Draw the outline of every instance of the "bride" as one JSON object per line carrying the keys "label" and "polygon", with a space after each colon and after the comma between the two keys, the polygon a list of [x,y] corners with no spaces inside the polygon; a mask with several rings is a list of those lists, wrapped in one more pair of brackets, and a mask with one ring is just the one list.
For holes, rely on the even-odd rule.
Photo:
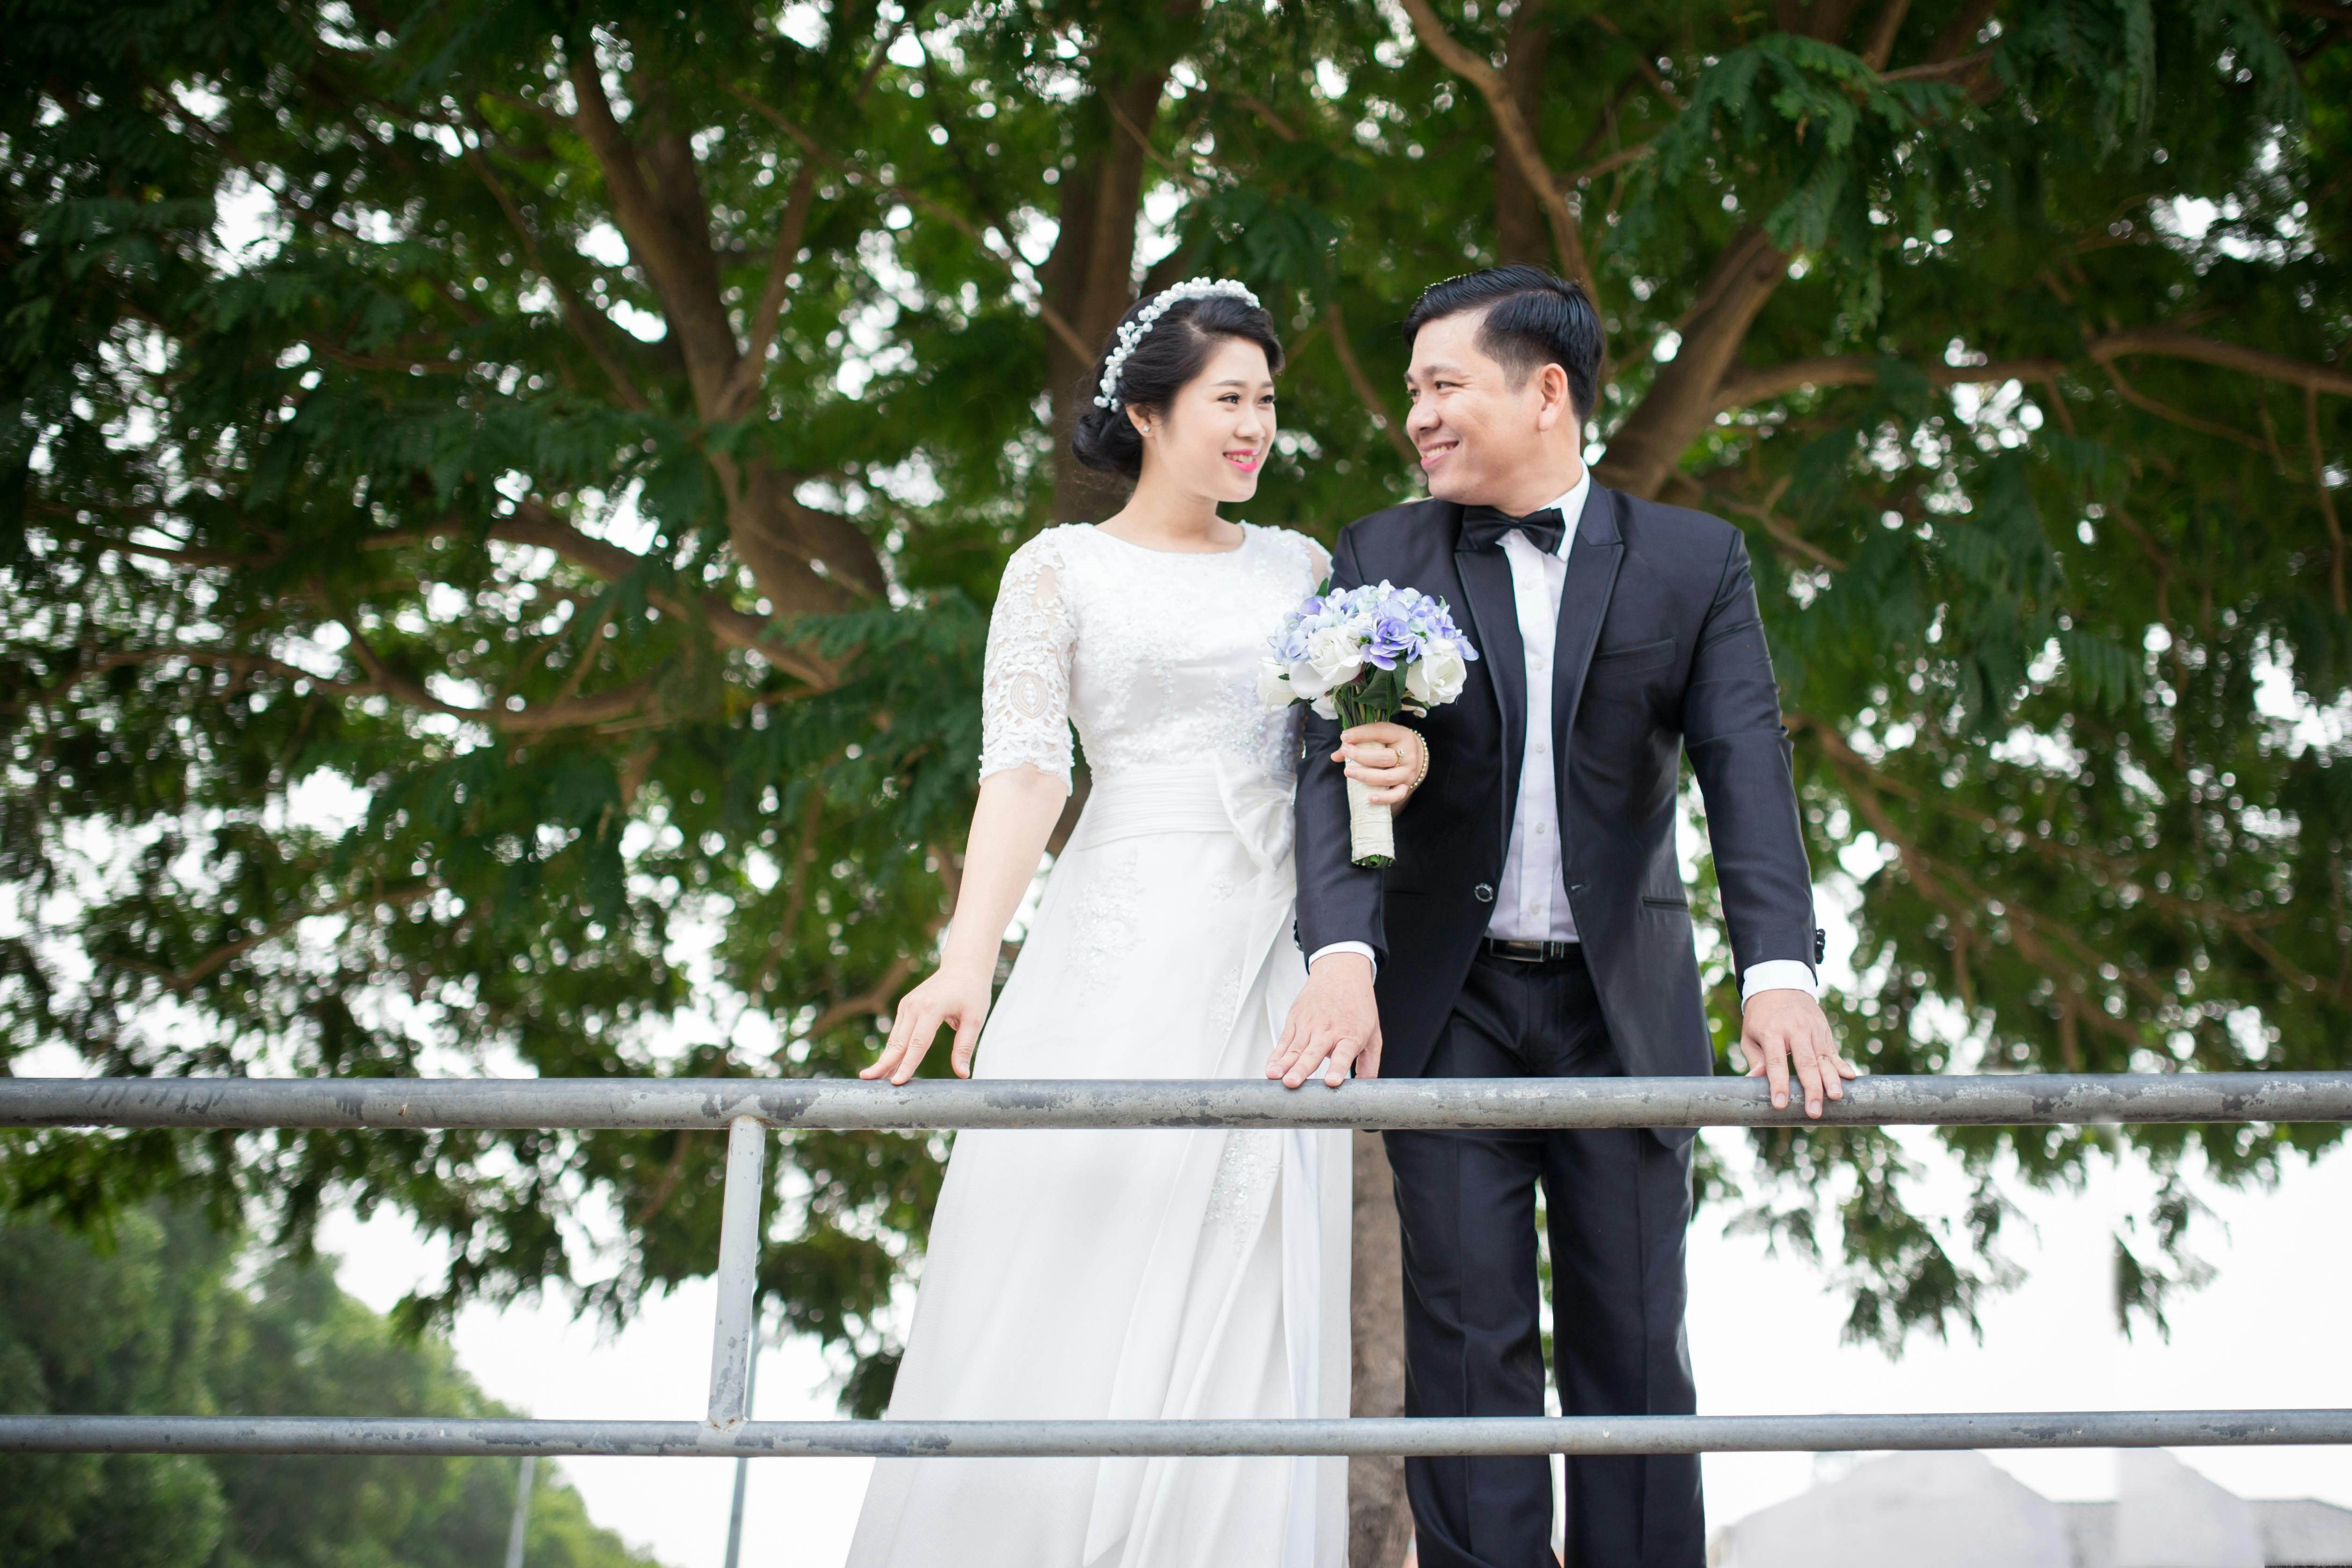
{"label": "bride", "polygon": [[[1079,460],[1135,481],[1128,505],[1103,523],[1048,528],[1011,557],[993,612],[984,667],[982,779],[957,904],[939,970],[900,1001],[886,1049],[862,1076],[908,1082],[941,1027],[952,1028],[954,1071],[1000,1079],[1260,1078],[1306,969],[1294,936],[1290,796],[1301,747],[1295,712],[1267,712],[1255,695],[1257,666],[1281,618],[1328,575],[1326,551],[1303,535],[1222,519],[1218,505],[1251,498],[1276,431],[1273,376],[1283,358],[1270,319],[1241,284],[1197,279],[1130,308],[1097,364],[1097,395],[1073,438]],[[1349,1136],[1344,1131],[965,1131],[955,1139],[890,1416],[901,1419],[1345,1416],[1349,1409]],[[1345,1460],[1283,1458],[888,1459],[877,1463],[849,1557],[850,1567],[1339,1568],[1346,1554]],[[1070,788],[1074,721],[1092,775],[1090,793],[991,1019],[991,986],[1001,938],[1030,884]],[[1418,737],[1399,726],[1351,729],[1339,758],[1391,803],[1402,803],[1424,762]]]}

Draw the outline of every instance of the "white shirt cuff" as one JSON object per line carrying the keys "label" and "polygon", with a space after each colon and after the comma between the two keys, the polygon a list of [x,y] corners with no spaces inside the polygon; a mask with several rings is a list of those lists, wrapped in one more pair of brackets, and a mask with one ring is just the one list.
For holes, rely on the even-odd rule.
{"label": "white shirt cuff", "polygon": [[1370,946],[1362,942],[1347,941],[1324,946],[1307,957],[1307,965],[1309,968],[1323,956],[1338,953],[1352,953],[1363,956],[1372,967],[1376,978],[1377,975],[1377,958]]}
{"label": "white shirt cuff", "polygon": [[1761,991],[1776,989],[1795,989],[1817,998],[1822,995],[1820,983],[1812,967],[1798,960],[1768,960],[1755,964],[1745,970],[1742,978],[1742,1006]]}

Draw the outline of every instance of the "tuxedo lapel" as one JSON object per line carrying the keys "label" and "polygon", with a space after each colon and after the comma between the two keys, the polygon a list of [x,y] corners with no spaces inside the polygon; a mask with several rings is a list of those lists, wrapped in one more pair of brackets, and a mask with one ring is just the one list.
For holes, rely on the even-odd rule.
{"label": "tuxedo lapel", "polygon": [[1496,708],[1501,740],[1503,792],[1500,848],[1507,846],[1524,751],[1528,704],[1524,645],[1518,627],[1516,602],[1508,560],[1501,550],[1464,549],[1457,534],[1454,563],[1465,591],[1465,627],[1480,659],[1470,666],[1474,682],[1483,674]]}
{"label": "tuxedo lapel", "polygon": [[1623,557],[1620,516],[1623,497],[1595,483],[1591,486],[1573,547],[1567,559],[1556,637],[1556,662],[1553,691],[1555,752],[1564,814],[1570,746],[1581,694]]}

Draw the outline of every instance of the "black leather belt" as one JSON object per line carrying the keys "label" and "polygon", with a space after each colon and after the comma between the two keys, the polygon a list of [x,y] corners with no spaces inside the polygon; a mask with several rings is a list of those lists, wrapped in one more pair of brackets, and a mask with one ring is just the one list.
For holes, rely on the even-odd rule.
{"label": "black leather belt", "polygon": [[1491,938],[1483,939],[1483,948],[1487,955],[1508,961],[1522,963],[1543,963],[1559,961],[1580,956],[1580,943],[1573,941],[1542,941]]}

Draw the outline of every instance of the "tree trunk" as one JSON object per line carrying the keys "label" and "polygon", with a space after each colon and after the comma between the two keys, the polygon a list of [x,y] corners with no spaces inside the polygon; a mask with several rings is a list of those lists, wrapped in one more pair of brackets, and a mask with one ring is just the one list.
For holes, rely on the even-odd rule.
{"label": "tree trunk", "polygon": [[[1498,144],[1494,160],[1494,216],[1497,260],[1502,265],[1528,265],[1549,267],[1559,265],[1543,197],[1532,188],[1519,162]],[[1511,97],[1531,127],[1540,126],[1543,78],[1553,37],[1551,27],[1536,5],[1523,1],[1513,21],[1503,77]]]}
{"label": "tree trunk", "polygon": [[[1404,1409],[1401,1237],[1389,1165],[1380,1134],[1358,1130],[1353,1134],[1353,1243],[1351,1274],[1351,1416],[1401,1417]],[[1399,1568],[1412,1538],[1412,1524],[1405,1493],[1402,1459],[1393,1457],[1351,1458],[1349,1474],[1349,1562],[1353,1568]]]}
{"label": "tree trunk", "polygon": [[1642,402],[1610,436],[1607,452],[1595,469],[1602,484],[1644,497],[1655,497],[1715,413],[1717,391],[1738,359],[1748,329],[1786,274],[1789,257],[1755,227],[1743,230],[1725,247],[1680,329],[1680,342],[1674,359],[1661,367]]}
{"label": "tree trunk", "polygon": [[[1156,62],[1101,86],[1081,121],[1092,127],[1082,138],[1076,165],[1063,175],[1056,241],[1037,276],[1045,299],[1088,345],[1102,344],[1135,298],[1134,251],[1148,153],[1143,141],[1155,126],[1177,44],[1189,39],[1200,0],[1171,0],[1166,8],[1165,53]],[[1048,333],[1046,342],[1054,468],[1053,516],[1057,522],[1091,520],[1117,509],[1127,493],[1124,482],[1083,467],[1072,455],[1069,443],[1077,420],[1095,396],[1092,358],[1083,361],[1057,333]]]}

